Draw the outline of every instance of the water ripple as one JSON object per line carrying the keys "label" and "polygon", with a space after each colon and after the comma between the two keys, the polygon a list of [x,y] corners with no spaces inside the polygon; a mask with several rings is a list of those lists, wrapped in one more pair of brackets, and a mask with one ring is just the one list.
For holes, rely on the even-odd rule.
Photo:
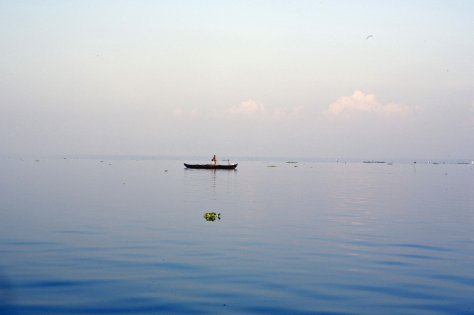
{"label": "water ripple", "polygon": [[143,305],[118,305],[112,302],[108,305],[86,306],[78,305],[58,306],[50,305],[46,306],[42,305],[9,305],[8,309],[14,312],[9,314],[90,314],[158,314],[162,313],[169,314],[207,314],[207,312],[192,306],[183,304],[163,303],[159,303]]}
{"label": "water ripple", "polygon": [[474,277],[466,276],[448,275],[444,274],[442,275],[437,275],[433,276],[433,278],[441,280],[448,281],[453,283],[460,284],[472,287],[474,287]]}
{"label": "water ripple", "polygon": [[296,315],[316,315],[314,314],[323,315],[346,315],[357,314],[352,312],[320,311],[318,310],[317,312],[310,310],[312,311],[297,310],[293,308],[281,307],[243,307],[239,309],[245,314],[273,314],[280,315],[278,314],[285,315],[289,314]]}
{"label": "water ripple", "polygon": [[60,288],[73,287],[88,286],[92,286],[97,285],[103,283],[108,283],[111,281],[96,280],[92,280],[88,281],[84,280],[46,280],[42,281],[26,282],[22,284],[16,284],[17,287],[38,288]]}
{"label": "water ripple", "polygon": [[451,250],[447,248],[434,246],[428,245],[417,244],[407,243],[398,243],[394,244],[387,244],[387,246],[397,247],[406,248],[412,248],[424,250],[429,251],[448,252],[452,251]]}
{"label": "water ripple", "polygon": [[361,292],[361,291],[391,296],[399,298],[416,299],[428,299],[435,300],[443,297],[437,294],[432,294],[424,292],[420,292],[419,290],[409,289],[402,286],[398,287],[380,286],[371,285],[337,284],[336,287],[347,290]]}

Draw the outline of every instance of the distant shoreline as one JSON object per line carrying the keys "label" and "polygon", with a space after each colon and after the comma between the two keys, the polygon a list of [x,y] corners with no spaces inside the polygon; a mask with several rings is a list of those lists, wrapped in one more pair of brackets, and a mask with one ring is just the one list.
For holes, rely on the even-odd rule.
{"label": "distant shoreline", "polygon": [[[378,158],[374,159],[368,158],[336,158],[314,157],[293,157],[271,156],[218,156],[218,161],[229,160],[237,162],[247,161],[276,162],[307,163],[357,163],[390,165],[395,164],[452,164],[467,164],[472,165],[474,159],[468,158]],[[163,160],[190,161],[206,161],[210,160],[210,156],[194,155],[137,155],[119,154],[115,155],[107,154],[71,154],[37,155],[30,154],[26,155],[0,155],[0,159],[15,159],[32,160],[43,159],[66,159],[89,160],[135,160],[142,161]]]}

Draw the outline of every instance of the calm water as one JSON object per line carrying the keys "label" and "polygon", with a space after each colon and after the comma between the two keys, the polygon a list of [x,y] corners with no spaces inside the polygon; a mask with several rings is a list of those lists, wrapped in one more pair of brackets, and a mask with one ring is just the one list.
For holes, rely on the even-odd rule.
{"label": "calm water", "polygon": [[[1,159],[0,165],[0,313],[11,314],[223,314],[474,314],[474,167],[470,165],[435,165],[336,163],[241,162],[237,171],[185,170],[180,161],[45,159]],[[207,211],[221,212],[221,220],[206,222],[202,216]]]}

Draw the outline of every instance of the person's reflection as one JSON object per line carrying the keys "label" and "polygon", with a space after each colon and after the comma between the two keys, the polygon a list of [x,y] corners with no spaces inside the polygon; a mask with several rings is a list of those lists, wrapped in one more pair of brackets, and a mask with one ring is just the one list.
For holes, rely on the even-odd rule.
{"label": "person's reflection", "polygon": [[212,199],[216,200],[216,169],[212,169],[211,172],[211,183],[212,195]]}

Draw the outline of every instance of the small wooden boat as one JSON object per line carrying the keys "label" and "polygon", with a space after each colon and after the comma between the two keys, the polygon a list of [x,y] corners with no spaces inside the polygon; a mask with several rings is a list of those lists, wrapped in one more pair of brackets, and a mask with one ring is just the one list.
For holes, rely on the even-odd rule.
{"label": "small wooden boat", "polygon": [[227,164],[229,165],[221,164],[216,164],[218,165],[210,164],[190,164],[184,163],[184,164],[186,168],[197,169],[223,169],[232,170],[236,168],[238,164],[237,163],[233,164]]}

